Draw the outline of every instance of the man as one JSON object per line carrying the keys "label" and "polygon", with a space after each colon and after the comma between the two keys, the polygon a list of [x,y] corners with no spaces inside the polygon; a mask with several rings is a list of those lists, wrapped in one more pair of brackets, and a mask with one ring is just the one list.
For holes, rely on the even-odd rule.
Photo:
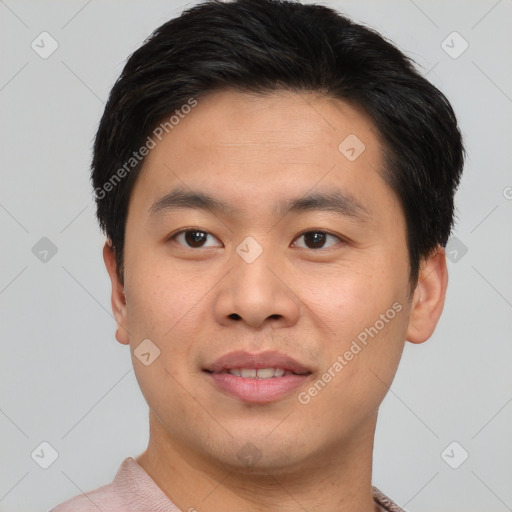
{"label": "man", "polygon": [[56,507],[53,512],[104,511],[289,511],[342,512],[399,511],[399,507],[371,484],[373,443],[378,409],[395,374],[405,342],[422,343],[432,335],[442,311],[448,281],[444,250],[453,222],[453,197],[461,176],[464,150],[453,110],[442,93],[420,76],[402,53],[376,33],[323,6],[273,0],[239,0],[228,4],[213,0],[198,5],[160,27],[128,61],[109,98],[96,136],[92,169],[99,222],[107,236],[103,257],[112,282],[112,308],[117,323],[116,340],[130,347],[136,377],[150,409],[150,438],[146,452],[124,460],[112,483]]}

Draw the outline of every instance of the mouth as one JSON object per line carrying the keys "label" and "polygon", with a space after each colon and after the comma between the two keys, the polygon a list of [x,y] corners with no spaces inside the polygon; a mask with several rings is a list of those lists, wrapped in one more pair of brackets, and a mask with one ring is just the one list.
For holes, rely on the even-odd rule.
{"label": "mouth", "polygon": [[220,372],[212,372],[205,370],[210,373],[221,374],[228,374],[243,378],[254,379],[264,379],[279,378],[284,376],[293,375],[305,375],[303,374],[295,373],[295,372],[281,368],[233,368],[228,370],[224,370]]}
{"label": "mouth", "polygon": [[245,402],[260,403],[267,403],[275,401],[288,395],[305,383],[313,372],[307,367],[289,356],[276,352],[266,352],[255,354],[242,351],[230,353],[218,359],[214,363],[203,369],[213,384],[216,390]]}

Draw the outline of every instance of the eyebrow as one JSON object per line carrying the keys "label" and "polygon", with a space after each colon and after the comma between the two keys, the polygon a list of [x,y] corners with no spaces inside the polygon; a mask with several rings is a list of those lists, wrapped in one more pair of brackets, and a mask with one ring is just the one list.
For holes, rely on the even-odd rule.
{"label": "eyebrow", "polygon": [[[367,222],[370,215],[366,207],[358,200],[352,194],[338,190],[333,190],[329,192],[319,192],[283,201],[273,211],[276,216],[283,216],[289,212],[296,213],[315,211],[331,211],[343,216],[362,222]],[[201,191],[187,190],[180,186],[153,203],[149,210],[150,216],[155,216],[172,210],[187,209],[208,210],[221,213],[234,213],[238,210],[234,207]]]}

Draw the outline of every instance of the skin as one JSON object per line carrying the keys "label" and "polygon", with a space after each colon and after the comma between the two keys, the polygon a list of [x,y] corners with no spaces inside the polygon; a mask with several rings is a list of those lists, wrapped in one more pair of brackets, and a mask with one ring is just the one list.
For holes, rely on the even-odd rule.
{"label": "skin", "polygon": [[[371,497],[372,450],[378,409],[395,375],[405,342],[420,343],[431,337],[443,309],[447,280],[445,253],[441,247],[423,261],[411,301],[405,218],[396,195],[382,179],[382,148],[376,128],[364,113],[339,100],[313,94],[277,91],[261,96],[224,89],[198,98],[198,105],[149,154],[131,195],[126,225],[124,286],[118,278],[112,247],[106,242],[103,255],[112,283],[112,305],[117,324],[116,340],[130,346],[136,377],[150,409],[150,438],[147,450],[135,459],[181,510],[214,511],[378,511]],[[256,352],[279,349],[314,371],[303,388],[270,404],[248,404],[218,391],[202,369],[223,354],[240,349]],[[355,197],[369,212],[364,222],[328,210],[276,214],[274,208],[283,201],[310,193],[338,189]],[[403,308],[307,405],[296,398],[332,366],[364,329],[372,325],[397,301]],[[234,209],[217,212],[186,208],[150,214],[152,204],[178,186],[204,192],[229,204]],[[351,133],[365,143],[364,153],[350,162],[337,147]],[[235,250],[247,236],[252,236],[264,250],[254,262],[248,264]],[[132,352],[147,337],[160,349],[160,356],[147,367]],[[201,244],[191,247],[183,235],[171,240],[171,235],[188,227],[209,234]],[[250,441],[259,455],[249,467],[236,454]],[[317,248],[302,234],[309,231],[330,233]]]}

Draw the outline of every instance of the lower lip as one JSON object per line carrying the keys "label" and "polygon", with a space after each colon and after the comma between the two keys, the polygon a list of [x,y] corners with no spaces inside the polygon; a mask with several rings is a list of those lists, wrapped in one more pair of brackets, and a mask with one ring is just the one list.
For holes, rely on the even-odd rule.
{"label": "lower lip", "polygon": [[245,378],[226,373],[209,373],[210,376],[218,387],[227,393],[243,401],[257,403],[267,403],[272,402],[284,397],[303,385],[310,375],[290,375],[265,379],[249,378]]}

